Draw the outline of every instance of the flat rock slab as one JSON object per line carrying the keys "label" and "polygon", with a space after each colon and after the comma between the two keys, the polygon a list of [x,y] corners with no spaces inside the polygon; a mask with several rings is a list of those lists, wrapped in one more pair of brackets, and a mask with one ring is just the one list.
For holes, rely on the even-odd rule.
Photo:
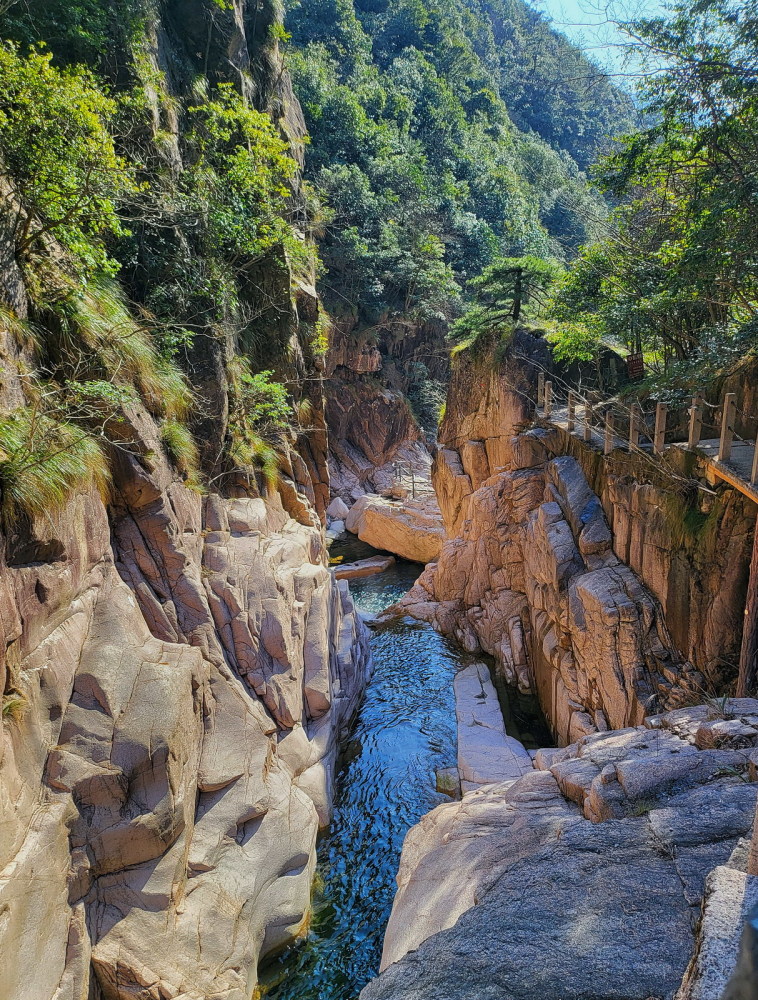
{"label": "flat rock slab", "polygon": [[520,742],[507,735],[501,709],[488,667],[482,663],[475,663],[459,672],[454,681],[458,730],[458,767],[463,792],[470,792],[484,785],[517,779],[533,769],[532,758]]}
{"label": "flat rock slab", "polygon": [[[461,915],[456,924],[428,938],[364,989],[360,1000],[650,1000],[672,1000],[692,950],[692,913],[682,898],[681,882],[671,859],[660,855],[649,841],[644,821],[593,825],[583,820],[565,829],[559,840],[546,844],[530,856],[515,861],[474,907]],[[502,850],[507,850],[507,834],[504,830]]]}
{"label": "flat rock slab", "polygon": [[345,564],[335,567],[334,574],[337,580],[348,580],[366,577],[384,572],[396,562],[395,558],[391,556],[378,556]]}

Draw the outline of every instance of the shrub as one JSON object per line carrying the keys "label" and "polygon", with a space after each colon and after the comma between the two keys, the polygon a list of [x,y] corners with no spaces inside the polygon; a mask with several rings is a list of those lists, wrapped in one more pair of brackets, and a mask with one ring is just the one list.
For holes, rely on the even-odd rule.
{"label": "shrub", "polygon": [[270,489],[275,489],[279,481],[280,475],[280,457],[276,450],[260,437],[253,433],[242,439],[238,438],[233,441],[230,456],[235,463],[244,469],[250,469],[260,471],[264,480]]}
{"label": "shrub", "polygon": [[93,357],[98,363],[99,373],[118,385],[134,387],[151,412],[175,419],[187,415],[192,399],[186,380],[174,363],[158,354],[147,331],[130,313],[116,285],[107,279],[91,282],[81,293],[72,293],[66,298],[53,305],[58,321],[57,361],[63,370],[81,370],[82,365],[92,365]]}
{"label": "shrub", "polygon": [[61,70],[52,65],[52,54],[36,50],[23,57],[12,44],[0,44],[0,155],[11,192],[22,208],[15,226],[16,251],[22,255],[43,244],[45,236],[53,236],[67,251],[77,273],[114,272],[118,265],[107,255],[105,237],[123,232],[117,210],[118,201],[138,190],[131,167],[117,154],[109,129],[118,105],[100,89],[94,76],[81,66]]}

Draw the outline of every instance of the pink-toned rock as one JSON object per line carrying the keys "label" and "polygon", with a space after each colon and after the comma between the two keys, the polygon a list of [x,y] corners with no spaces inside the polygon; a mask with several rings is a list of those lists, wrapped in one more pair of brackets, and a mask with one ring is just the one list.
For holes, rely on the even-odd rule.
{"label": "pink-toned rock", "polygon": [[340,565],[334,568],[334,577],[339,580],[346,580],[362,578],[382,573],[395,563],[394,557],[388,556],[376,556],[370,558]]}
{"label": "pink-toned rock", "polygon": [[346,521],[347,530],[357,535],[363,541],[380,550],[391,552],[407,560],[422,563],[433,562],[439,554],[444,537],[444,529],[438,505],[434,499],[394,501],[373,495],[365,495],[351,509]]}

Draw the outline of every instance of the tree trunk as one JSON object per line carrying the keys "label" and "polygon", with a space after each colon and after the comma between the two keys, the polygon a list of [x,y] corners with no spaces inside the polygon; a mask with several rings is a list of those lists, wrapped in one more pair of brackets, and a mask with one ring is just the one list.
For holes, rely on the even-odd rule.
{"label": "tree trunk", "polygon": [[755,693],[758,682],[758,521],[757,519],[750,568],[743,629],[737,690],[737,697],[747,697]]}
{"label": "tree trunk", "polygon": [[516,272],[514,288],[513,317],[515,323],[518,323],[521,313],[523,297],[523,268],[517,268]]}

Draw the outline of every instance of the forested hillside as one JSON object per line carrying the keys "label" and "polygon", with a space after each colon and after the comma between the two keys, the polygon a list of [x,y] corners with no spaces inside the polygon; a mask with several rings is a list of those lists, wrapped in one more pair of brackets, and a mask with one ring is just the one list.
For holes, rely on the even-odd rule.
{"label": "forested hillside", "polygon": [[307,173],[326,203],[321,244],[326,273],[321,288],[333,312],[355,314],[364,325],[385,324],[394,316],[417,322],[446,320],[458,314],[464,284],[499,256],[528,254],[565,260],[598,234],[606,204],[588,188],[583,170],[609,148],[609,137],[631,127],[632,101],[522,0],[400,0],[290,0],[285,24],[292,37],[286,56],[312,139],[306,157]]}
{"label": "forested hillside", "polygon": [[618,206],[605,239],[586,247],[571,269],[559,295],[555,316],[565,324],[558,346],[567,357],[593,357],[608,342],[644,352],[655,390],[671,400],[684,400],[755,356],[758,345],[758,265],[756,235],[758,224],[758,98],[758,4],[753,0],[713,0],[703,4],[676,3],[668,16],[630,23],[629,31],[640,40],[639,52],[651,71],[639,91],[649,126],[627,137],[622,146],[603,162],[597,179]]}

